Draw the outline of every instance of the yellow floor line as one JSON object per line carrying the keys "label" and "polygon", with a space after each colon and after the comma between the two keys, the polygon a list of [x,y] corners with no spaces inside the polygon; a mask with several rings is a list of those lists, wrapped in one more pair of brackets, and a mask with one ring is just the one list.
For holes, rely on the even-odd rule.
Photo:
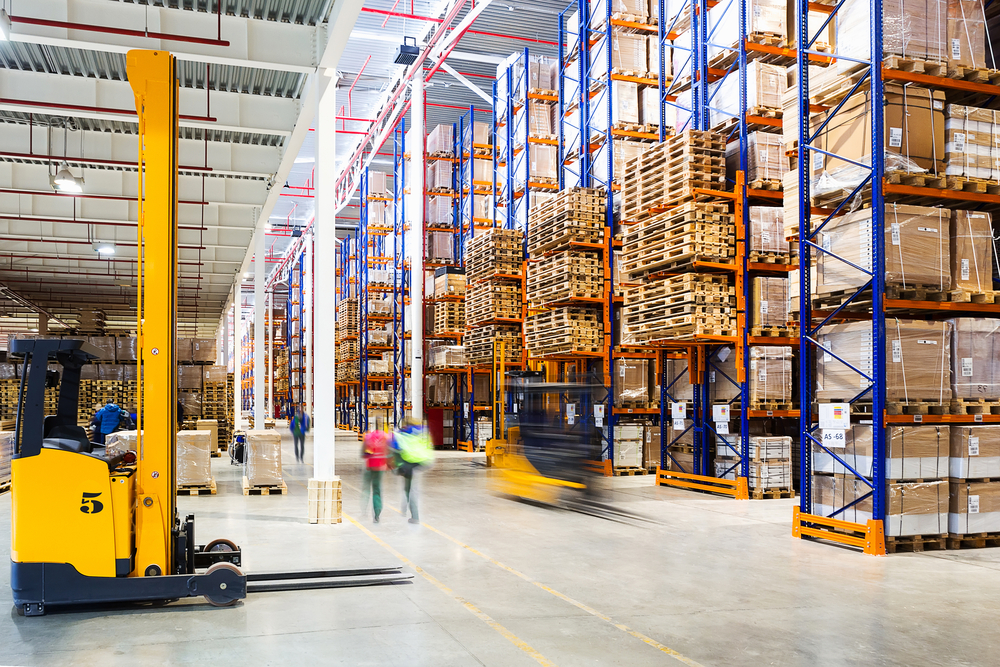
{"label": "yellow floor line", "polygon": [[522,651],[531,657],[541,665],[555,667],[554,663],[544,657],[536,650],[511,632],[501,624],[470,602],[457,595],[446,585],[415,564],[391,546],[345,512],[342,515],[373,540],[392,554],[407,566],[411,568],[436,587],[463,605],[468,611],[487,624]]}
{"label": "yellow floor line", "polygon": [[[692,667],[704,667],[704,666],[655,640],[621,623],[593,608],[545,585],[533,579],[527,575],[501,562],[433,527],[421,521],[422,526],[476,555],[570,604],[606,622],[683,663]],[[389,505],[385,505],[389,509],[401,515],[399,510]],[[360,492],[355,486],[344,484],[354,490]]]}

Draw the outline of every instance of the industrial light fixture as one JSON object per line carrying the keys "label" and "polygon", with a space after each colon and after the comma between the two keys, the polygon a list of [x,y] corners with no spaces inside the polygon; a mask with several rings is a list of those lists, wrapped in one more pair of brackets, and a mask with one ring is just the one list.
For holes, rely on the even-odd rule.
{"label": "industrial light fixture", "polygon": [[395,64],[409,65],[414,63],[419,55],[419,49],[416,44],[416,39],[413,37],[404,37],[404,42],[398,49],[394,59]]}
{"label": "industrial light fixture", "polygon": [[5,9],[0,9],[0,41],[9,41],[10,39],[12,24],[9,15]]}
{"label": "industrial light fixture", "polygon": [[62,162],[55,176],[50,176],[50,185],[56,190],[60,192],[75,193],[79,193],[83,191],[84,178],[75,178],[70,171],[66,162]]}
{"label": "industrial light fixture", "polygon": [[96,244],[95,249],[98,254],[104,256],[114,255],[116,251],[115,246],[111,243],[104,243],[100,242]]}

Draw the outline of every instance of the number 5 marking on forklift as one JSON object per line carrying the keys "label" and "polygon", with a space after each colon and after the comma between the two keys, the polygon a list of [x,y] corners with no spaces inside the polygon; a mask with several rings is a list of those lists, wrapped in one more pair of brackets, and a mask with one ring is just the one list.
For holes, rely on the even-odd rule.
{"label": "number 5 marking on forklift", "polygon": [[93,514],[99,513],[103,510],[104,506],[100,501],[96,500],[102,493],[88,493],[84,492],[82,495],[81,506],[80,511],[84,513]]}

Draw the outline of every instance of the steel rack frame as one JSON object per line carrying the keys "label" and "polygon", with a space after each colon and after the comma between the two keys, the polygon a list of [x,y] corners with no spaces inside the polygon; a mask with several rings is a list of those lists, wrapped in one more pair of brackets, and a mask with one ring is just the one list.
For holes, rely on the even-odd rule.
{"label": "steel rack frame", "polygon": [[[289,401],[295,406],[304,406],[304,375],[305,363],[304,346],[305,336],[304,303],[305,257],[303,252],[291,264],[288,279],[288,299],[286,305],[286,338],[289,354],[288,376],[289,380]],[[296,336],[294,322],[298,322],[298,333]],[[297,340],[297,345],[292,343]]]}
{"label": "steel rack frame", "polygon": [[406,176],[405,143],[405,119],[401,119],[393,133],[393,315],[393,416],[394,424],[399,424],[406,415],[406,387],[407,367],[406,342],[407,338],[405,308],[408,302],[410,268],[406,258],[406,242],[405,190]]}

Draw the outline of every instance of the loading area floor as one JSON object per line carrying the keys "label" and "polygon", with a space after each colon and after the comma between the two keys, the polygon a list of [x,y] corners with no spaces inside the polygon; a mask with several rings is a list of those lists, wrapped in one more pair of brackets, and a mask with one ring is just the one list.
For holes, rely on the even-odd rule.
{"label": "loading area floor", "polygon": [[[343,481],[345,522],[330,527],[307,524],[306,485],[312,466],[295,464],[290,437],[284,443],[286,495],[243,496],[240,469],[224,458],[212,460],[219,495],[179,498],[179,512],[196,514],[199,542],[225,536],[243,546],[246,572],[402,564],[414,577],[410,583],[376,587],[255,594],[234,608],[213,608],[198,597],[161,607],[123,606],[21,619],[13,610],[7,567],[0,568],[0,665],[236,664],[253,665],[842,665],[993,665],[1000,648],[994,592],[1000,588],[1000,549],[930,552],[874,558],[853,551],[790,537],[791,500],[737,501],[654,487],[649,476],[608,479],[607,502],[655,521],[618,521],[516,501],[493,494],[482,455],[443,452],[421,482],[420,525],[409,524],[401,514],[401,479],[390,475],[384,480],[385,511],[378,525],[362,505],[359,448],[355,435],[341,432],[337,442],[337,471]],[[9,548],[10,494],[0,495],[0,551]]]}

